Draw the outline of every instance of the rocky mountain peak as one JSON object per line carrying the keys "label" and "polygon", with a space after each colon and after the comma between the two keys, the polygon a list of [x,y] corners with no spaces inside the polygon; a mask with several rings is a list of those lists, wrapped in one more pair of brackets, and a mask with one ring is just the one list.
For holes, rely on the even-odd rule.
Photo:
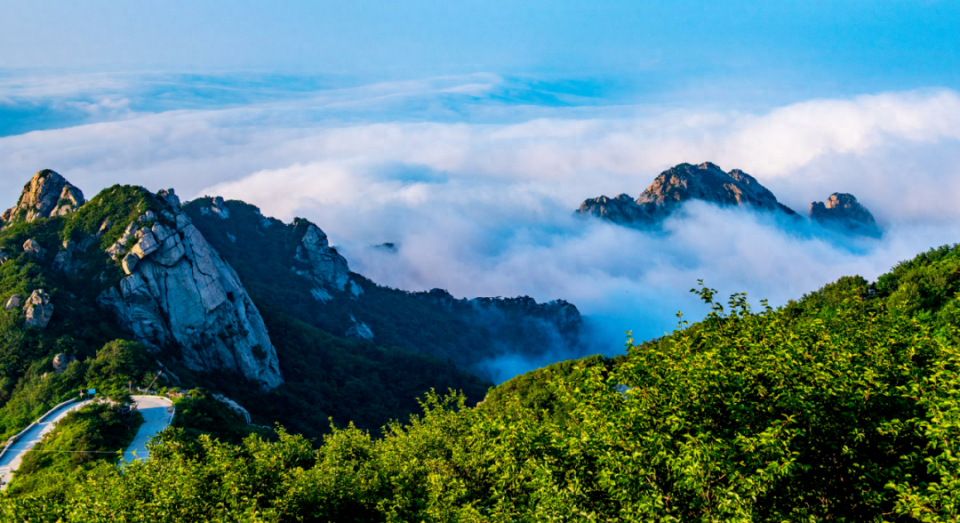
{"label": "rocky mountain peak", "polygon": [[[140,187],[118,185],[103,191],[75,217],[80,220],[94,217],[73,231],[73,239],[64,241],[51,267],[69,279],[82,269],[96,274],[99,282],[105,283],[121,276],[96,296],[97,306],[116,319],[117,326],[154,351],[171,350],[187,368],[199,371],[231,370],[272,389],[283,383],[278,358],[262,317],[234,270],[206,240],[183,209],[174,191],[170,188],[154,195]],[[46,170],[38,173],[27,183],[17,204],[3,215],[5,225],[65,215],[64,227],[85,202],[82,192],[54,171]],[[45,328],[53,314],[51,296],[37,289],[25,300],[20,296],[10,297],[6,309],[23,307],[27,326]],[[33,256],[41,263],[48,259],[44,252],[53,245],[28,238],[23,245],[24,252]],[[103,257],[85,254],[90,247],[100,244],[105,235],[114,235]],[[225,202],[218,197],[213,202],[213,213],[224,220],[230,216]]]}
{"label": "rocky mountain peak", "polygon": [[625,225],[652,225],[665,218],[684,202],[691,200],[700,200],[724,206],[748,206],[756,209],[781,212],[792,216],[797,213],[778,202],[776,197],[753,177],[738,169],[726,172],[710,161],[697,165],[683,163],[662,172],[644,192],[634,201],[625,193],[613,199],[603,196],[585,201],[580,207],[578,214],[587,214],[607,219]]}
{"label": "rocky mountain peak", "polygon": [[82,191],[71,184],[58,173],[48,169],[37,172],[24,187],[20,198],[16,206],[8,210],[0,217],[5,224],[10,224],[21,221],[30,222],[40,218],[48,218],[52,216],[63,216],[74,212],[85,203]]}
{"label": "rocky mountain peak", "polygon": [[808,216],[823,226],[849,232],[875,237],[879,237],[881,233],[873,216],[866,207],[859,203],[853,195],[848,193],[834,193],[824,202],[812,202]]}
{"label": "rocky mountain peak", "polygon": [[662,214],[670,208],[686,201],[696,199],[727,206],[752,206],[759,209],[784,211],[793,214],[789,209],[779,204],[773,193],[764,187],[753,177],[737,168],[729,173],[725,172],[718,166],[708,161],[697,166],[684,163],[662,172],[637,200],[638,205],[653,204],[656,208],[653,214]]}

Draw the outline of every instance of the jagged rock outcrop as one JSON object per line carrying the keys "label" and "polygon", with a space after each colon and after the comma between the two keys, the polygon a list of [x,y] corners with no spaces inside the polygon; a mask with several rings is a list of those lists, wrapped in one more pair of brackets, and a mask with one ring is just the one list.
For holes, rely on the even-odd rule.
{"label": "jagged rock outcrop", "polygon": [[808,217],[826,227],[856,234],[874,237],[880,237],[881,233],[872,214],[851,194],[845,193],[834,193],[824,202],[812,202]]}
{"label": "jagged rock outcrop", "polygon": [[181,206],[181,202],[179,198],[175,193],[175,191],[172,187],[168,189],[161,190],[156,194],[160,199],[164,201],[171,207],[178,210]]}
{"label": "jagged rock outcrop", "polygon": [[[126,276],[120,283],[101,294],[98,302],[117,316],[120,324],[128,328],[138,340],[152,347],[179,346],[184,365],[194,370],[207,371],[231,369],[272,389],[283,382],[276,353],[261,316],[234,271],[207,242],[179,206],[171,206],[158,217],[150,210],[128,226],[119,240],[106,251],[116,260],[120,260]],[[168,193],[163,200],[173,203]],[[131,249],[126,247],[136,239]]]}
{"label": "jagged rock outcrop", "polygon": [[23,245],[24,252],[38,259],[43,259],[46,255],[46,251],[39,243],[32,239],[27,239]]}
{"label": "jagged rock outcrop", "polygon": [[54,306],[51,302],[49,296],[42,288],[34,291],[25,303],[24,310],[26,317],[25,326],[30,327],[36,327],[42,329],[46,328],[52,318],[54,311]]}
{"label": "jagged rock outcrop", "polygon": [[69,356],[69,357],[64,353],[58,353],[54,358],[52,364],[53,369],[56,374],[61,374],[66,371],[67,367],[71,362],[76,361],[76,358]]}
{"label": "jagged rock outcrop", "polygon": [[22,221],[31,222],[39,218],[46,218],[56,215],[62,216],[74,212],[85,203],[82,191],[68,182],[59,174],[51,170],[42,170],[34,175],[24,188],[17,205],[7,211],[0,217],[5,225]]}
{"label": "jagged rock outcrop", "polygon": [[339,291],[344,291],[350,281],[350,271],[346,259],[333,248],[329,246],[327,235],[318,227],[307,220],[298,218],[292,223],[297,230],[303,229],[303,235],[297,248],[295,259],[302,264],[306,265],[306,269],[295,269],[300,274],[310,278],[322,287]]}
{"label": "jagged rock outcrop", "polygon": [[779,203],[773,193],[764,187],[753,177],[737,168],[727,173],[710,161],[696,166],[684,163],[662,172],[654,181],[634,202],[626,193],[612,199],[603,196],[585,201],[578,210],[579,214],[601,217],[620,224],[634,226],[652,225],[664,219],[683,203],[692,200],[700,200],[724,206],[742,206],[759,210],[780,212],[792,216],[797,215],[794,211]]}

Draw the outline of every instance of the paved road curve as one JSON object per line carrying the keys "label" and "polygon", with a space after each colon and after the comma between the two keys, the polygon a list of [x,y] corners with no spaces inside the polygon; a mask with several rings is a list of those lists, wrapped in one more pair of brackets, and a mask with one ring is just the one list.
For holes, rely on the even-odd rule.
{"label": "paved road curve", "polygon": [[[149,396],[131,396],[144,420],[133,441],[123,453],[123,462],[130,462],[139,459],[149,459],[149,454],[145,443],[168,426],[172,421],[174,410],[172,402],[165,397]],[[65,417],[68,413],[79,409],[93,402],[89,400],[83,402],[68,404],[47,413],[8,450],[0,459],[0,490],[4,490],[12,478],[14,472],[18,469],[25,454],[49,432],[53,429],[55,424]]]}
{"label": "paved road curve", "polygon": [[80,409],[92,402],[88,401],[74,403],[62,406],[48,413],[38,420],[37,424],[23,435],[0,459],[0,479],[1,483],[0,490],[4,490],[12,477],[13,472],[19,467],[22,459],[26,452],[42,439],[42,437],[53,429],[54,425],[70,412]]}
{"label": "paved road curve", "polygon": [[168,398],[156,396],[132,396],[137,409],[144,418],[144,422],[140,427],[133,441],[123,454],[123,462],[127,463],[138,459],[149,459],[149,453],[145,444],[154,436],[171,424],[174,414],[173,404]]}

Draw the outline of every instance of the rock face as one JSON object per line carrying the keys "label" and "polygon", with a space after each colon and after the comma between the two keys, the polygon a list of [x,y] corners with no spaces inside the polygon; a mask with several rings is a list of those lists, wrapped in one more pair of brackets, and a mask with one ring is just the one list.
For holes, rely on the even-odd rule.
{"label": "rock face", "polygon": [[42,170],[33,176],[24,188],[18,204],[4,213],[1,218],[5,225],[22,221],[31,222],[37,219],[66,215],[74,212],[85,203],[82,191],[65,180],[62,176],[51,170]]}
{"label": "rock face", "polygon": [[808,217],[826,227],[862,235],[874,237],[880,237],[882,233],[878,227],[873,216],[853,195],[846,193],[834,193],[825,202],[812,202]]}
{"label": "rock face", "polygon": [[38,289],[33,292],[26,302],[24,309],[26,317],[25,326],[43,329],[49,324],[54,312],[54,307],[50,300],[49,296],[43,289]]}
{"label": "rock face", "polygon": [[664,219],[683,203],[690,200],[700,200],[724,206],[743,206],[761,210],[780,212],[789,215],[797,215],[794,211],[779,203],[774,195],[754,178],[741,170],[735,169],[727,173],[714,164],[707,162],[696,166],[684,163],[663,172],[654,181],[634,202],[625,193],[613,199],[603,196],[585,201],[576,212],[604,218],[625,225],[652,225]]}
{"label": "rock face", "polygon": [[309,277],[322,287],[344,291],[350,279],[350,271],[346,259],[330,246],[326,234],[314,224],[304,219],[296,219],[292,224],[298,229],[304,229],[304,233],[296,251],[296,261],[309,266],[306,270],[298,270],[301,274]]}
{"label": "rock face", "polygon": [[[207,242],[180,207],[172,206],[160,214],[166,217],[160,221],[151,211],[129,225],[118,242],[106,250],[115,259],[122,260],[122,268],[127,275],[118,285],[103,292],[98,302],[117,316],[119,323],[129,329],[138,340],[151,347],[179,346],[186,367],[200,371],[231,369],[272,389],[283,382],[275,349],[271,342],[262,318],[234,271]],[[127,246],[134,239],[138,240],[127,253]],[[169,194],[163,199],[171,204]]]}

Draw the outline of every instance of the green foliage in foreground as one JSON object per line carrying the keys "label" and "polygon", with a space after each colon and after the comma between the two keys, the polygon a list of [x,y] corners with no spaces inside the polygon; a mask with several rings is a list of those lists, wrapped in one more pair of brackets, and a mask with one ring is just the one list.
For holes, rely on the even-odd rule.
{"label": "green foliage in foreground", "polygon": [[148,462],[128,467],[122,475],[109,466],[99,467],[63,501],[42,497],[0,501],[8,519],[26,521],[677,521],[953,521],[960,517],[960,365],[955,325],[942,320],[942,313],[958,296],[916,307],[914,301],[894,299],[913,279],[903,277],[897,289],[862,293],[863,286],[828,290],[781,309],[751,312],[743,295],[733,295],[726,311],[705,287],[697,293],[714,308],[705,320],[652,342],[629,345],[626,357],[612,368],[593,362],[546,375],[551,410],[538,411],[523,394],[504,394],[478,408],[466,408],[462,397],[428,397],[423,414],[404,425],[392,424],[380,440],[351,427],[331,433],[316,450],[304,438],[280,433],[279,441],[267,442],[254,436],[235,446],[202,437],[194,441],[174,431],[164,434]]}
{"label": "green foliage in foreground", "polygon": [[267,429],[253,425],[248,425],[244,417],[233,410],[226,404],[214,398],[210,392],[204,389],[194,389],[174,401],[176,412],[172,425],[183,430],[183,437],[192,440],[197,439],[204,434],[224,442],[239,443],[247,436],[251,434],[259,434],[269,438],[273,433]]}
{"label": "green foliage in foreground", "polygon": [[83,482],[88,471],[101,462],[116,463],[123,450],[130,444],[143,420],[142,416],[135,411],[122,415],[119,407],[106,404],[92,404],[69,414],[57,424],[54,430],[33,447],[32,451],[26,454],[7,491],[9,496],[21,496],[25,494],[61,499],[62,493],[69,490],[71,486]]}
{"label": "green foliage in foreground", "polygon": [[377,431],[391,420],[403,419],[420,410],[417,398],[432,389],[462,391],[473,405],[483,398],[489,387],[489,383],[458,368],[454,364],[423,354],[416,354],[394,348],[377,346],[372,343],[338,338],[293,318],[270,306],[262,306],[260,310],[268,326],[271,338],[277,350],[285,383],[267,394],[226,373],[207,373],[194,380],[237,401],[265,423],[279,422],[290,431],[318,439],[330,431],[331,420],[335,426],[344,427],[351,423],[364,430]]}

